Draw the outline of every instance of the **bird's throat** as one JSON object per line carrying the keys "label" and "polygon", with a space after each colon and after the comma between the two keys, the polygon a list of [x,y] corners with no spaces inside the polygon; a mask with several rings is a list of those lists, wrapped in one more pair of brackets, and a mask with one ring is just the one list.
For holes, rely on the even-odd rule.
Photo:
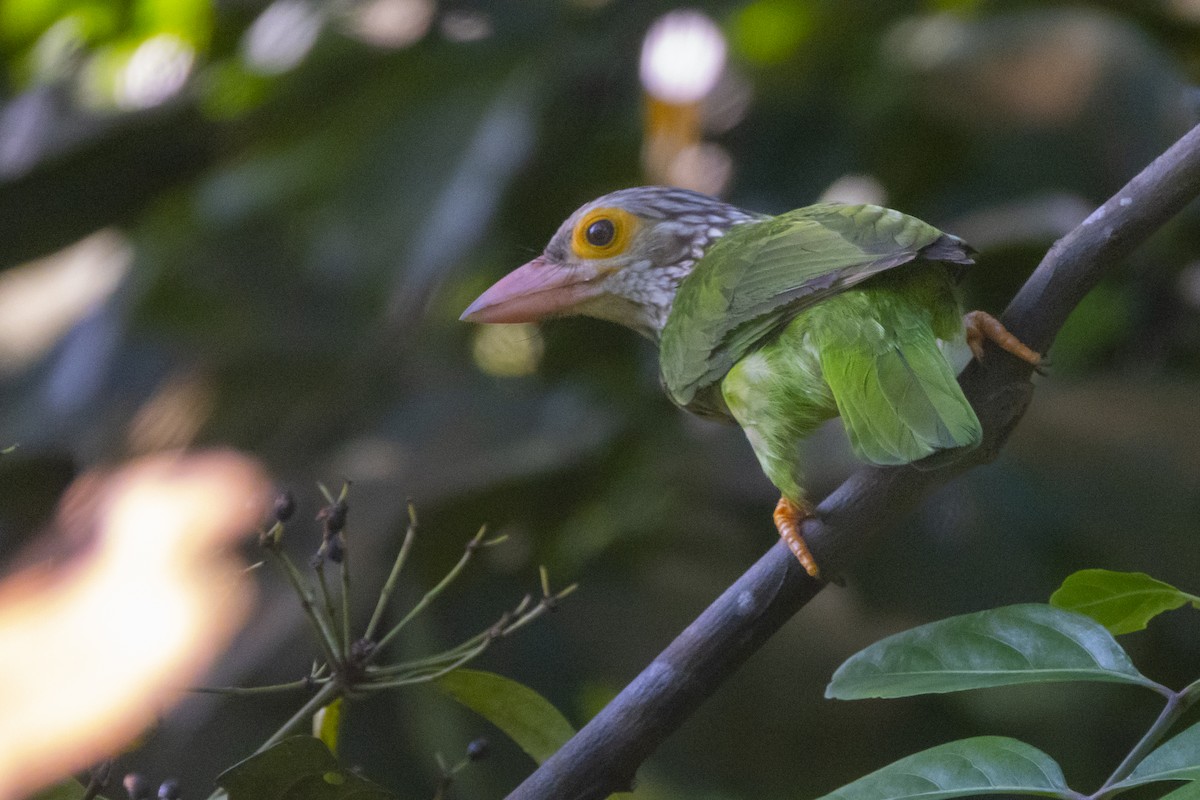
{"label": "bird's throat", "polygon": [[631,267],[610,278],[604,294],[587,300],[577,308],[577,313],[617,323],[634,330],[657,343],[668,318],[679,284],[690,273],[695,261],[688,259],[669,266],[652,268]]}

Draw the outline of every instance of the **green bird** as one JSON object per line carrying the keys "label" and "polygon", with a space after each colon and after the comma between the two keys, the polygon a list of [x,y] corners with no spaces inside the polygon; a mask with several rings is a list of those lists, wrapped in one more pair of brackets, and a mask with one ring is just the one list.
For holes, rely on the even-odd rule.
{"label": "green bird", "polygon": [[693,191],[653,186],[620,190],[583,205],[562,224],[541,255],[504,277],[468,306],[461,319],[486,323],[532,322],[551,316],[580,314],[618,322],[658,343],[662,384],[675,404],[702,416],[736,422],[742,428],[766,476],[782,493],[773,515],[778,532],[809,574],[819,578],[819,569],[800,533],[801,522],[813,512],[804,489],[798,444],[826,420],[840,415],[856,457],[875,465],[905,465],[944,450],[976,447],[982,435],[979,420],[959,387],[952,361],[955,351],[982,356],[985,338],[1037,367],[1042,360],[986,312],[963,314],[956,285],[961,267],[973,264],[973,252],[962,240],[913,217],[880,206],[821,203],[773,216],[749,212]]}

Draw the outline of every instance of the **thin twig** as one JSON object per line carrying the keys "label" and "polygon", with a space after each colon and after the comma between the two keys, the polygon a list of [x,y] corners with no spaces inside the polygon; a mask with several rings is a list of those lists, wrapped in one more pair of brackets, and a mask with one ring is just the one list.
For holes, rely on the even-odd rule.
{"label": "thin twig", "polygon": [[[350,656],[351,638],[351,593],[350,589],[351,581],[348,561],[349,547],[348,537],[344,525],[333,535],[341,537],[341,556],[339,560],[341,584],[342,637],[343,651],[343,658],[348,660]],[[350,484],[344,481],[340,492],[337,503],[344,504],[348,496]]]}
{"label": "thin twig", "polygon": [[421,599],[379,642],[375,652],[382,652],[387,644],[414,618],[439,596],[457,577],[465,567],[481,544],[486,533],[486,526],[480,528],[478,532],[467,544],[461,557],[441,581],[425,594]]}
{"label": "thin twig", "polygon": [[382,667],[368,667],[368,674],[372,676],[383,676],[432,667],[457,660],[461,654],[471,650],[487,638],[502,638],[540,615],[547,609],[539,607],[526,611],[530,599],[528,594],[515,609],[506,613],[496,622],[487,628],[450,649],[421,659],[416,659]]}
{"label": "thin twig", "polygon": [[273,548],[268,548],[268,552],[281,564],[301,602],[302,607],[309,618],[319,643],[326,658],[331,665],[340,663],[336,654],[338,650],[338,643],[330,628],[331,622],[327,624],[316,605],[310,590],[305,586],[303,578],[287,554]]}
{"label": "thin twig", "polygon": [[[341,548],[341,643],[333,635],[336,617],[324,573],[323,552],[315,564],[325,608],[325,617],[291,559],[278,548],[278,533],[275,529],[261,536],[266,550],[280,562],[312,623],[328,662],[314,669],[308,678],[286,684],[258,687],[201,688],[194,691],[238,695],[264,694],[320,686],[317,692],[255,752],[260,753],[271,748],[327,704],[358,692],[385,690],[435,680],[478,657],[493,643],[538,617],[576,589],[574,584],[557,593],[551,593],[546,569],[541,569],[542,599],[533,609],[528,595],[489,628],[449,650],[424,659],[377,669],[370,664],[405,625],[431,604],[457,578],[477,550],[504,542],[504,535],[486,541],[486,525],[465,544],[463,555],[438,583],[373,647],[352,655],[350,636],[350,582],[346,547]],[[363,640],[368,642],[384,611],[408,555],[415,533],[417,519],[410,503],[410,525],[387,582],[382,591]],[[348,485],[344,485],[336,501],[324,486],[317,484],[331,505],[345,502]],[[334,531],[327,525],[327,535],[344,536],[340,524]],[[219,787],[208,800],[217,800],[226,794]],[[333,673],[325,678],[326,669]]]}
{"label": "thin twig", "polygon": [[513,610],[507,612],[493,625],[446,651],[421,659],[413,660],[378,668],[372,667],[368,668],[369,675],[380,676],[406,673],[412,671],[436,667],[444,663],[459,660],[460,654],[473,650],[479,643],[505,637],[534,621],[553,608],[563,599],[578,589],[578,584],[572,584],[559,592],[546,595],[530,609],[532,598],[527,594]]}
{"label": "thin twig", "polygon": [[380,667],[368,667],[368,675],[373,678],[377,676],[386,676],[434,667],[457,660],[463,653],[471,650],[488,637],[493,630],[490,626],[488,629],[473,636],[450,649],[425,658],[417,659]]}
{"label": "thin twig", "polygon": [[[351,611],[350,604],[351,600],[350,581],[350,575],[348,563],[348,546],[344,545],[340,565],[341,587],[342,633],[343,659],[349,659],[351,643]],[[345,541],[344,532],[340,534]]]}
{"label": "thin twig", "polygon": [[[343,694],[343,688],[337,681],[331,681],[327,683],[269,738],[255,751],[256,755],[269,749],[280,742],[298,728],[306,719],[311,717],[320,709],[332,702]],[[218,800],[228,795],[223,788],[217,787],[206,800]]]}
{"label": "thin twig", "polygon": [[[783,544],[777,543],[690,625],[602,711],[509,795],[509,800],[596,800],[629,788],[639,765],[734,671],[824,586],[806,575]],[[1194,128],[1050,251],[1002,316],[1007,327],[1030,347],[1044,353],[1072,310],[1101,277],[1200,193],[1200,129]],[[833,576],[852,563],[876,532],[902,518],[924,494],[976,465],[995,457],[1027,406],[1032,393],[1028,366],[989,346],[986,367],[973,362],[960,379],[984,426],[984,441],[974,454],[937,471],[912,468],[861,468],[818,507],[817,516],[804,522],[803,533],[823,569]]]}
{"label": "thin twig", "polygon": [[[262,753],[277,744],[301,726],[305,720],[310,718],[319,710],[343,694],[343,687],[337,681],[330,681],[322,686],[320,690],[312,697],[286,722],[256,750],[255,754]],[[228,795],[223,788],[218,787],[209,796],[207,800],[217,800]]]}
{"label": "thin twig", "polygon": [[374,611],[365,631],[363,638],[367,640],[371,640],[381,620],[390,599],[398,583],[398,578],[405,565],[414,540],[418,523],[415,508],[410,501],[408,507],[409,522],[404,539],[391,571],[381,591]]}
{"label": "thin twig", "polygon": [[201,694],[217,694],[235,696],[242,696],[280,693],[311,688],[317,681],[311,678],[307,678],[287,683],[252,687],[192,687],[189,691]]}
{"label": "thin twig", "polygon": [[[323,606],[325,610],[325,617],[328,621],[332,630],[334,620],[338,618],[334,605],[331,591],[329,589],[324,567],[325,561],[323,552],[318,552],[314,559],[313,567],[318,579],[318,585],[322,599]],[[338,652],[345,658],[345,640],[343,639],[339,644]]]}
{"label": "thin twig", "polygon": [[1168,698],[1162,711],[1151,727],[1124,759],[1093,797],[1097,798],[1105,796],[1114,785],[1128,776],[1165,734],[1183,712],[1182,704],[1178,695],[1173,693]]}
{"label": "thin twig", "polygon": [[412,675],[381,681],[374,681],[364,684],[361,688],[368,691],[390,689],[420,683],[430,682],[455,670],[476,658],[489,647],[496,637],[485,637],[478,645],[449,664],[436,670],[423,670]]}
{"label": "thin twig", "polygon": [[299,728],[306,720],[310,718],[320,709],[332,702],[343,694],[343,687],[337,681],[330,681],[322,686],[320,690],[311,698],[285,723],[254,752],[259,753],[263,752],[270,748]]}
{"label": "thin twig", "polygon": [[1124,780],[1151,751],[1175,723],[1200,697],[1200,680],[1177,693],[1171,692],[1162,711],[1151,727],[1104,783],[1101,788],[1091,795],[1092,800],[1108,796],[1117,784]]}

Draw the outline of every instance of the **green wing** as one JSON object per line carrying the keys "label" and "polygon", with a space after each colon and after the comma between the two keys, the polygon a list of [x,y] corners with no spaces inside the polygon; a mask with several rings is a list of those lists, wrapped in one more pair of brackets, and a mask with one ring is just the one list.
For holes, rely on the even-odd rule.
{"label": "green wing", "polygon": [[850,339],[839,336],[837,341],[819,343],[822,374],[831,389],[855,455],[864,460],[879,465],[908,464],[940,450],[976,446],[982,433],[978,419],[959,387],[952,367],[940,351],[934,334],[928,324],[916,319],[912,324],[893,325],[887,334],[868,329]]}
{"label": "green wing", "polygon": [[687,407],[699,392],[722,378],[738,360],[806,308],[880,272],[921,258],[965,264],[972,263],[969,248],[961,241],[917,219],[889,209],[867,205],[817,204],[762,221],[737,225],[713,245],[680,286],[660,340],[660,365],[664,383],[674,402]]}

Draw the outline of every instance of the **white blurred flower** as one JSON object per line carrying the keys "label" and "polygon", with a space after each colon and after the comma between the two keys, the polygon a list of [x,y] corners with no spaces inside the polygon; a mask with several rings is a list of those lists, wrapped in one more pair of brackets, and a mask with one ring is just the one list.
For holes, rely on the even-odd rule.
{"label": "white blurred flower", "polygon": [[680,10],[671,12],[658,19],[648,30],[643,43],[640,65],[641,82],[646,91],[655,98],[672,104],[687,104],[697,102],[706,96],[715,86],[723,71],[726,57],[726,41],[718,26],[706,14],[693,10]]}
{"label": "white blurred flower", "polygon": [[127,109],[143,109],[158,105],[178,93],[184,86],[191,72],[195,57],[194,51],[189,44],[177,36],[165,33],[148,38],[138,46],[119,75],[115,91],[115,99],[118,106]]}
{"label": "white blurred flower", "polygon": [[246,32],[242,42],[242,56],[251,69],[266,74],[276,74],[288,71],[298,65],[312,48],[324,22],[321,11],[305,0],[275,0],[252,24]]}

